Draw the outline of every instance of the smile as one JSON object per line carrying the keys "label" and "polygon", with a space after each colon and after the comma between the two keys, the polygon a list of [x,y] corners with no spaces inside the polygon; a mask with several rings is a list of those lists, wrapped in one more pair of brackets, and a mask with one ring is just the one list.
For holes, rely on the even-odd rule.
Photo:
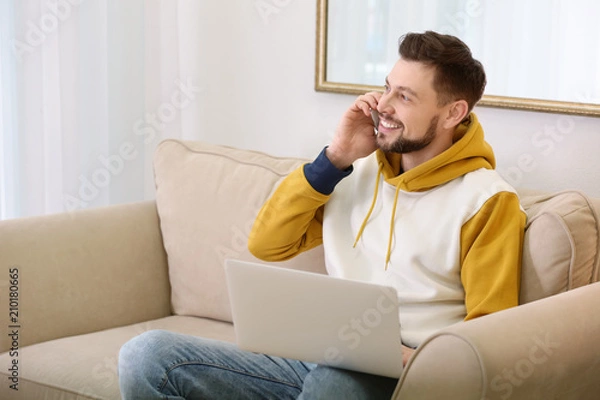
{"label": "smile", "polygon": [[380,122],[380,123],[384,128],[391,129],[396,129],[400,128],[400,125],[389,122],[385,120],[381,119]]}

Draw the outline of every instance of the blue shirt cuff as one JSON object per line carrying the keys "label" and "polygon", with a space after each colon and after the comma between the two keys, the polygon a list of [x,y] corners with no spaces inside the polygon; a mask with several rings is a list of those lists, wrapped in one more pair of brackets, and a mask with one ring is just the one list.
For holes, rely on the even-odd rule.
{"label": "blue shirt cuff", "polygon": [[327,195],[331,194],[338,183],[353,171],[352,165],[344,170],[340,170],[332,164],[325,154],[326,146],[313,162],[304,165],[304,175],[311,186],[320,193]]}

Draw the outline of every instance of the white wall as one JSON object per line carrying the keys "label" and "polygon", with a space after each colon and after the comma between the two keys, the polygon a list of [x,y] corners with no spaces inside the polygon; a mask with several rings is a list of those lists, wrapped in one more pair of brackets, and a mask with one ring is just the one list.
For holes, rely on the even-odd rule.
{"label": "white wall", "polygon": [[[268,152],[279,155],[313,158],[331,138],[340,115],[353,100],[354,96],[314,92],[316,0],[229,0],[185,3],[181,6],[199,15],[197,25],[180,27],[181,34],[190,36],[183,41],[184,45],[200,46],[202,59],[190,60],[181,75],[191,75],[202,87],[201,99],[183,112],[182,119],[186,139],[199,140]],[[600,157],[596,156],[600,148],[600,118],[592,118],[478,107],[477,112],[486,132],[487,139],[496,151],[499,169],[514,186],[551,190],[574,188],[600,198]]]}

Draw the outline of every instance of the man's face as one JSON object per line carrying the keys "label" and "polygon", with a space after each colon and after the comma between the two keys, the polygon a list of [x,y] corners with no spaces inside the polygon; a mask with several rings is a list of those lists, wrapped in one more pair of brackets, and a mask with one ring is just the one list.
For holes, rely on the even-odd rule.
{"label": "man's face", "polygon": [[380,114],[379,134],[377,136],[377,144],[384,152],[410,153],[422,150],[437,138],[439,118],[442,110],[438,105],[437,93],[433,87],[435,69],[421,63],[399,59],[387,77],[385,91],[379,102],[377,109]]}

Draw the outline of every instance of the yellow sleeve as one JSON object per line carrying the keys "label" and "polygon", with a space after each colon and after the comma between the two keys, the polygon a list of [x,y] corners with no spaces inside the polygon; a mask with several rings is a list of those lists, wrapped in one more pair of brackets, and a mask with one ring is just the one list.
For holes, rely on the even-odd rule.
{"label": "yellow sleeve", "polygon": [[284,179],[272,195],[263,206],[257,216],[249,236],[248,247],[251,253],[258,258],[267,261],[280,261],[289,259],[304,251],[308,250],[322,244],[322,226],[324,205],[330,197],[315,190],[306,179],[303,171],[303,167],[299,167]]}
{"label": "yellow sleeve", "polygon": [[517,195],[510,192],[501,192],[489,199],[478,212],[463,226],[461,234],[461,278],[465,293],[465,300],[467,313],[465,321],[518,305],[520,285],[522,250],[526,215],[521,209]]}

